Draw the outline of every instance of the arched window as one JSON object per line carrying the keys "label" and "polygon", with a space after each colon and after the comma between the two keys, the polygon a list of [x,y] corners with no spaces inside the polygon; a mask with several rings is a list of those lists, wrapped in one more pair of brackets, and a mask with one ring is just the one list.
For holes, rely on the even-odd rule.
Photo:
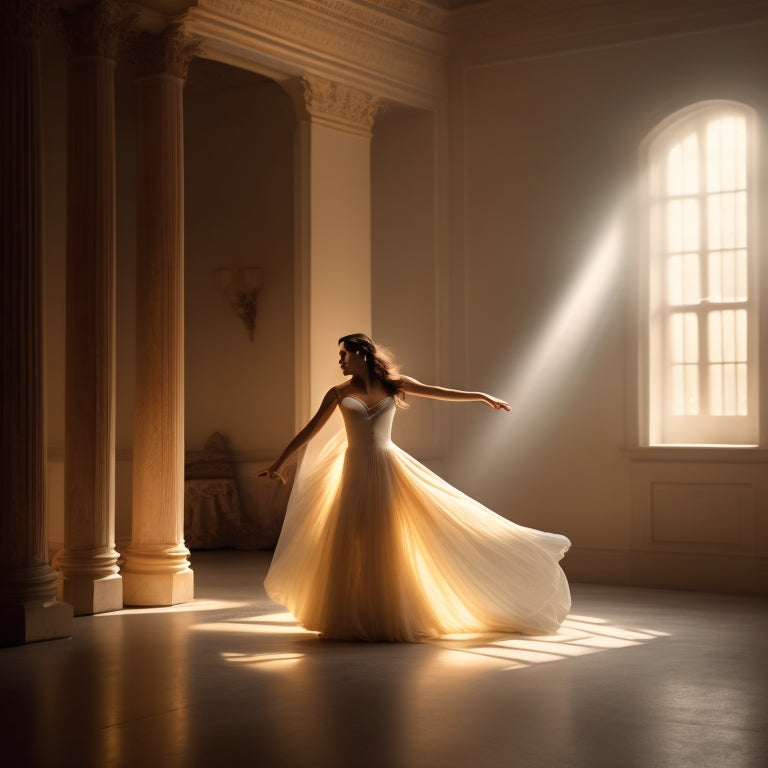
{"label": "arched window", "polygon": [[646,174],[646,240],[642,301],[644,404],[642,431],[647,445],[756,445],[759,439],[757,226],[756,141],[754,111],[738,103],[717,101],[698,104],[668,118],[645,142],[643,151]]}

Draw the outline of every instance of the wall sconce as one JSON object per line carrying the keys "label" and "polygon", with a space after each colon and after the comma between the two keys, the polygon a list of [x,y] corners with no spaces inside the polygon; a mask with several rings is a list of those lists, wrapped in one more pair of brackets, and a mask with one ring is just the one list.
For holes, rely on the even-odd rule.
{"label": "wall sconce", "polygon": [[257,303],[257,294],[261,287],[261,274],[259,269],[254,267],[238,267],[234,268],[219,268],[215,270],[215,282],[218,293],[223,297],[245,325],[250,341],[254,342],[255,323]]}

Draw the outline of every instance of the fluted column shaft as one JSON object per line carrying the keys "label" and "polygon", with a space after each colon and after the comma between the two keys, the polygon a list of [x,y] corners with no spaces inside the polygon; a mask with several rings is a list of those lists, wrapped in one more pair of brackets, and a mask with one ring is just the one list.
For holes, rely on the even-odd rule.
{"label": "fluted column shaft", "polygon": [[68,64],[66,385],[65,548],[61,561],[60,596],[73,605],[76,615],[122,609],[123,597],[114,541],[115,477],[115,338],[116,185],[114,81],[115,30],[120,13],[116,4],[108,0],[78,11],[68,17],[70,52]]}
{"label": "fluted column shaft", "polygon": [[145,43],[139,50],[139,80],[137,257],[136,388],[133,470],[133,500],[132,543],[125,555],[123,573],[125,603],[133,605],[169,605],[193,599],[193,576],[183,538],[184,446],[184,290],[183,89],[188,59],[178,66],[179,38],[163,37]]}
{"label": "fluted column shaft", "polygon": [[0,509],[0,644],[8,645],[71,635],[72,607],[56,601],[56,572],[48,565],[45,517],[45,437],[43,399],[41,274],[42,270],[41,224],[41,156],[38,24],[41,4],[28,0],[11,0],[0,7],[0,235],[2,281],[0,300]]}

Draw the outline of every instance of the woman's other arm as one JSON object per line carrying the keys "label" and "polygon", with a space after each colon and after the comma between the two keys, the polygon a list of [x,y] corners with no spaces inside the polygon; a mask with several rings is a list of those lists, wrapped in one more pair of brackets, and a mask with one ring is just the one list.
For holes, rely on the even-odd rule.
{"label": "woman's other arm", "polygon": [[295,452],[319,432],[329,418],[338,403],[335,388],[331,388],[324,397],[318,410],[302,430],[296,434],[283,451],[280,456],[273,464],[257,473],[257,477],[265,475],[271,477],[278,476],[284,484],[286,479],[280,474],[279,470],[283,463]]}
{"label": "woman's other arm", "polygon": [[407,376],[401,376],[402,386],[402,391],[407,394],[435,399],[450,401],[482,401],[497,410],[510,410],[509,404],[505,401],[482,392],[460,390],[425,384]]}

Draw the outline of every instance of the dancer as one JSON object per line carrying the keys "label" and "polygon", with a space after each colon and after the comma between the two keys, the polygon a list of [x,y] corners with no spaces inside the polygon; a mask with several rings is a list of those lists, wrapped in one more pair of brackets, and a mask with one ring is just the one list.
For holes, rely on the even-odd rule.
{"label": "dancer", "polygon": [[339,339],[339,366],[348,380],[328,390],[316,414],[287,446],[278,459],[258,475],[281,476],[283,462],[319,432],[338,406],[343,417],[346,435],[328,441],[315,458],[303,461],[292,490],[285,520],[264,586],[272,599],[288,608],[304,627],[330,639],[411,642],[457,633],[495,632],[550,633],[556,631],[570,609],[570,594],[566,577],[558,563],[571,544],[566,537],[516,525],[453,487],[390,441],[394,411],[409,395],[454,401],[481,401],[498,410],[510,410],[507,402],[487,394],[427,385],[399,373],[385,349],[378,348],[368,336],[357,333]]}

